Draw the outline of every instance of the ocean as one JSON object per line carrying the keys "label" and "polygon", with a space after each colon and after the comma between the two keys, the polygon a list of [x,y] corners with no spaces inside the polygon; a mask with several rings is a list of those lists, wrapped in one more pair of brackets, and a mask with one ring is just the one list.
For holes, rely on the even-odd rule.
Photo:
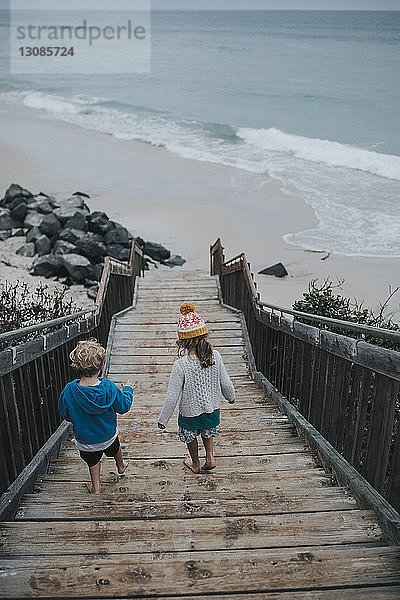
{"label": "ocean", "polygon": [[148,74],[66,75],[10,75],[8,65],[8,23],[4,12],[0,29],[0,101],[25,106],[89,130],[100,131],[126,141],[142,140],[184,157],[226,165],[265,175],[279,181],[285,193],[298,195],[312,207],[318,219],[318,227],[286,235],[284,241],[304,248],[348,255],[400,257],[400,11],[187,11],[183,12],[152,12],[152,69]]}

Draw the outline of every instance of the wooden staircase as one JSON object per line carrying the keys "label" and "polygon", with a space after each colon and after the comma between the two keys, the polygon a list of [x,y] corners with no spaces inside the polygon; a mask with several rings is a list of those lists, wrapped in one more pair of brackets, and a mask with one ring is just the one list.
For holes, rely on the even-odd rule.
{"label": "wooden staircase", "polygon": [[[355,500],[342,488],[334,486],[329,475],[322,470],[291,424],[250,378],[241,326],[236,314],[220,306],[215,278],[188,273],[179,277],[150,274],[139,282],[137,306],[119,317],[113,333],[108,377],[119,383],[131,378],[136,382],[135,401],[130,413],[119,418],[120,437],[124,454],[130,461],[126,476],[117,476],[113,460],[102,460],[102,496],[89,496],[83,484],[88,478],[87,468],[70,439],[57,459],[53,461],[47,474],[39,478],[34,492],[24,497],[15,521],[1,524],[0,598],[141,598],[145,597],[246,600],[391,600],[400,599],[400,548],[387,546],[373,512],[358,509]],[[156,422],[164,397],[175,352],[176,326],[180,303],[190,299],[207,321],[212,342],[220,350],[237,392],[236,405],[222,405],[222,435],[216,441],[217,470],[195,476],[182,465],[186,448],[177,438],[175,417],[164,432],[157,429]]]}

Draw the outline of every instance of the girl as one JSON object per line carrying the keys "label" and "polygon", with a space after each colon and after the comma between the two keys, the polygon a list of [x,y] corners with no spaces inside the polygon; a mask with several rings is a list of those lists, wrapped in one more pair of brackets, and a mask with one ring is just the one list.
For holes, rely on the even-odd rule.
{"label": "girl", "polygon": [[178,420],[180,440],[187,444],[190,457],[185,458],[184,465],[197,475],[200,471],[197,435],[201,435],[206,451],[206,463],[201,467],[205,470],[212,470],[216,466],[213,449],[213,438],[218,436],[220,432],[220,410],[222,395],[232,404],[235,399],[235,391],[219,352],[213,349],[207,337],[208,331],[203,318],[196,312],[193,304],[186,302],[179,308],[181,314],[178,324],[178,357],[173,366],[169,382],[166,398],[158,420],[158,428],[164,429],[179,402],[179,416]]}

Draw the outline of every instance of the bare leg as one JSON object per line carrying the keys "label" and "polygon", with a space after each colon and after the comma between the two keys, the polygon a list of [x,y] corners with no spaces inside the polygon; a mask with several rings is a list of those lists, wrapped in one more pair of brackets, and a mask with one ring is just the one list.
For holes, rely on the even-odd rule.
{"label": "bare leg", "polygon": [[98,494],[100,493],[100,462],[97,463],[97,464],[92,467],[89,467],[90,474],[91,478],[91,483],[87,484],[88,491],[91,493]]}
{"label": "bare leg", "polygon": [[116,463],[117,469],[119,474],[123,474],[125,471],[128,465],[127,461],[124,462],[124,461],[121,448],[120,447],[117,453],[114,457]]}
{"label": "bare leg", "polygon": [[187,446],[190,456],[184,459],[184,465],[190,469],[193,473],[198,474],[200,471],[200,463],[198,453],[198,445],[197,438],[192,442],[188,443]]}
{"label": "bare leg", "polygon": [[214,457],[213,439],[212,437],[210,438],[202,438],[206,452],[206,461],[202,467],[203,470],[211,470],[215,468],[216,466],[215,458]]}

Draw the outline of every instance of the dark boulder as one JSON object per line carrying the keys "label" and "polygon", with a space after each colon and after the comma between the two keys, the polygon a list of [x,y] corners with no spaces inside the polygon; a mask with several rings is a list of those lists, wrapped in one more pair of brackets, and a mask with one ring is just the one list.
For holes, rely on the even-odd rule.
{"label": "dark boulder", "polygon": [[13,237],[21,237],[25,235],[25,230],[22,228],[16,228],[18,229],[13,229],[12,234]]}
{"label": "dark boulder", "polygon": [[187,261],[184,259],[179,255],[175,255],[168,260],[160,260],[161,264],[168,266],[172,268],[176,266],[182,266]]}
{"label": "dark boulder", "polygon": [[0,233],[0,241],[4,241],[9,238],[12,237],[12,230],[10,229],[6,229],[8,230],[1,230]]}
{"label": "dark boulder", "polygon": [[39,226],[40,232],[48,236],[52,237],[57,235],[61,228],[60,223],[56,217],[52,212],[51,214],[47,214],[43,217],[42,221]]}
{"label": "dark boulder", "polygon": [[41,256],[48,254],[51,252],[51,244],[49,238],[45,235],[43,234],[36,240],[35,245],[35,249],[38,255]]}
{"label": "dark boulder", "polygon": [[91,235],[87,234],[76,242],[76,248],[78,253],[96,262],[102,262],[104,257],[106,253],[106,248],[104,244],[95,239]]}
{"label": "dark boulder", "polygon": [[121,225],[117,223],[110,221],[112,224],[112,229],[104,235],[104,240],[106,245],[116,244],[121,245],[126,247],[130,247],[133,237],[127,229]]}
{"label": "dark boulder", "polygon": [[39,192],[39,193],[35,195],[36,200],[39,199],[44,198],[46,202],[52,206],[53,207],[55,206],[56,200],[54,196],[49,195],[42,192]]}
{"label": "dark boulder", "polygon": [[89,215],[89,229],[91,232],[99,234],[103,236],[105,235],[112,229],[113,225],[106,214],[103,212],[95,211]]}
{"label": "dark boulder", "polygon": [[94,274],[94,278],[96,281],[100,281],[101,279],[104,267],[104,263],[100,263],[100,262],[96,264],[95,264],[93,268]]}
{"label": "dark boulder", "polygon": [[24,223],[24,227],[30,229],[33,227],[40,227],[41,224],[45,217],[45,215],[33,211],[29,212],[28,212],[25,218]]}
{"label": "dark boulder", "polygon": [[66,227],[60,232],[59,236],[59,240],[65,241],[70,243],[75,245],[77,241],[82,238],[85,237],[85,233],[81,230]]}
{"label": "dark boulder", "polygon": [[95,301],[97,298],[98,291],[98,287],[97,285],[89,288],[87,292],[87,296],[91,299]]}
{"label": "dark boulder", "polygon": [[65,227],[72,229],[80,230],[84,232],[88,232],[88,224],[86,216],[83,214],[81,210],[75,212],[74,216],[65,223]]}
{"label": "dark boulder", "polygon": [[59,255],[77,253],[77,251],[75,245],[66,241],[58,239],[56,242],[53,249],[53,253]]}
{"label": "dark boulder", "polygon": [[28,257],[33,257],[35,254],[35,244],[32,242],[25,244],[19,248],[16,252],[16,254]]}
{"label": "dark boulder", "polygon": [[260,271],[259,270],[259,274],[272,275],[280,278],[284,277],[288,275],[288,273],[286,269],[282,263],[278,263],[271,266]]}
{"label": "dark boulder", "polygon": [[80,213],[85,219],[90,212],[83,200],[77,197],[73,197],[60,201],[56,200],[56,207],[54,211],[55,216],[58,218],[62,225],[64,225],[78,213]]}
{"label": "dark boulder", "polygon": [[[53,209],[53,208],[48,201],[44,200],[40,200],[35,203],[35,210],[40,213],[44,214],[48,214],[52,213]],[[29,209],[32,209],[32,205],[30,205]]]}
{"label": "dark boulder", "polygon": [[79,191],[72,193],[72,196],[77,196],[84,197],[89,199],[91,197],[87,194]]}
{"label": "dark boulder", "polygon": [[26,242],[30,243],[31,242],[36,242],[37,239],[42,235],[40,231],[39,227],[33,227],[27,232],[26,237]]}
{"label": "dark boulder", "polygon": [[160,244],[152,242],[146,242],[144,248],[144,254],[158,261],[170,259],[171,256],[170,251]]}
{"label": "dark boulder", "polygon": [[32,193],[17,184],[11,184],[7,189],[3,198],[0,202],[0,206],[7,206],[13,202],[14,200],[18,199],[27,203],[31,202],[34,198]]}
{"label": "dark boulder", "polygon": [[130,249],[117,244],[109,244],[106,248],[106,254],[111,257],[121,261],[127,262],[129,260],[130,254]]}
{"label": "dark boulder", "polygon": [[28,211],[27,205],[23,202],[19,202],[14,208],[12,208],[10,213],[12,218],[19,222],[23,222],[25,218]]}
{"label": "dark boulder", "polygon": [[17,220],[11,216],[11,214],[10,210],[4,208],[0,208],[0,230],[6,230],[16,228],[20,226],[21,226],[21,221]]}
{"label": "dark boulder", "polygon": [[81,255],[75,254],[67,254],[60,257],[64,266],[74,281],[81,284],[85,279],[93,278],[93,268],[89,260],[85,257]]}
{"label": "dark boulder", "polygon": [[94,279],[87,278],[89,279],[85,279],[83,285],[84,283],[84,287],[89,288],[95,286],[97,287],[99,282]]}
{"label": "dark boulder", "polygon": [[32,269],[33,274],[43,276],[47,278],[58,275],[63,272],[63,263],[62,259],[60,255],[48,254],[38,258],[33,262]]}
{"label": "dark boulder", "polygon": [[139,247],[143,249],[145,245],[145,241],[140,237],[138,236],[139,237],[135,237],[134,240],[139,246]]}

